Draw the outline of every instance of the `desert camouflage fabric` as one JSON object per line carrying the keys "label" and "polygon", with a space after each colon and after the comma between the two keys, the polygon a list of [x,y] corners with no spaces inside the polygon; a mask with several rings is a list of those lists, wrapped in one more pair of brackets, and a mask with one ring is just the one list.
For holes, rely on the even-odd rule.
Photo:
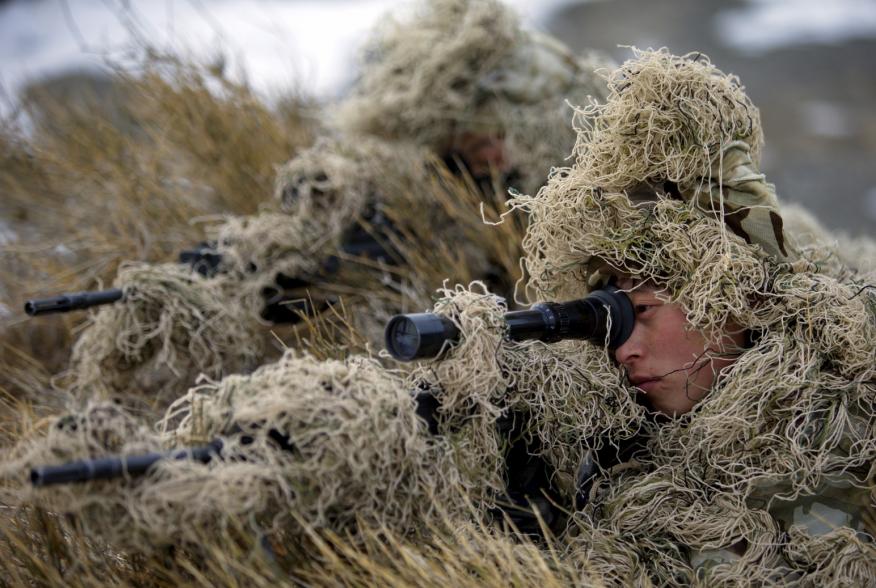
{"label": "desert camouflage fabric", "polygon": [[694,199],[703,210],[712,211],[737,235],[741,237],[748,243],[760,246],[770,257],[782,261],[795,261],[798,256],[793,243],[786,234],[774,185],[766,182],[764,174],[759,172],[751,157],[750,148],[744,141],[734,141],[723,146],[712,167],[710,177],[703,179],[703,186],[699,186],[690,194],[684,194],[685,198]]}

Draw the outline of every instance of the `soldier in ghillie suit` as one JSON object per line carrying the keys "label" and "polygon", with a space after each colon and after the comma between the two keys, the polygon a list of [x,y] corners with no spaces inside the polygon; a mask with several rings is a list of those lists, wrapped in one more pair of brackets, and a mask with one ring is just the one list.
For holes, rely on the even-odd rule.
{"label": "soldier in ghillie suit", "polygon": [[542,184],[551,168],[562,164],[570,153],[575,137],[570,125],[571,105],[583,105],[605,96],[605,82],[592,72],[612,65],[608,59],[595,53],[576,56],[557,40],[522,28],[514,12],[493,0],[430,0],[415,8],[416,12],[405,19],[388,18],[366,46],[360,75],[350,95],[338,108],[339,129],[354,136],[363,135],[424,146],[453,166],[463,166],[476,178],[488,178],[498,172],[509,186],[530,194]]}
{"label": "soldier in ghillie suit", "polygon": [[[578,297],[584,289],[614,274],[629,291],[638,312],[634,335],[612,354],[626,389],[646,407],[633,460],[620,466],[604,462],[577,521],[578,531],[568,548],[590,550],[593,567],[622,583],[683,584],[702,580],[707,585],[798,582],[807,585],[864,585],[874,578],[873,513],[874,508],[876,305],[873,280],[851,269],[824,273],[824,252],[798,241],[784,228],[774,189],[756,169],[761,137],[757,113],[734,76],[725,76],[700,55],[678,57],[661,51],[639,52],[610,77],[610,98],[589,112],[591,124],[579,137],[576,166],[558,175],[534,198],[520,198],[516,204],[531,215],[525,243],[530,292],[537,298]],[[540,433],[547,452],[571,457],[572,440]],[[575,465],[552,460],[560,472]],[[593,378],[602,360],[585,369]],[[609,431],[608,438],[617,447],[623,441]]]}
{"label": "soldier in ghillie suit", "polygon": [[[122,268],[114,285],[125,290],[125,303],[102,310],[77,343],[70,372],[76,396],[146,397],[144,405],[163,406],[202,373],[211,378],[252,369],[275,348],[264,334],[264,322],[291,321],[343,298],[344,332],[357,332],[342,342],[353,352],[381,340],[383,323],[394,313],[430,305],[435,283],[485,280],[493,290],[510,296],[517,277],[521,225],[510,221],[492,232],[483,226],[478,207],[488,219],[497,220],[509,187],[532,191],[545,180],[552,166],[562,164],[574,145],[569,102],[579,104],[604,96],[604,84],[592,71],[604,62],[594,57],[577,58],[555,40],[523,30],[515,14],[495,0],[428,0],[407,20],[389,19],[368,46],[360,80],[333,118],[337,123],[322,140],[279,169],[275,197],[258,215],[226,218],[206,228],[213,244],[193,263],[204,275],[197,275],[176,264],[153,266],[133,263]],[[337,320],[337,313],[326,312],[322,317]]]}

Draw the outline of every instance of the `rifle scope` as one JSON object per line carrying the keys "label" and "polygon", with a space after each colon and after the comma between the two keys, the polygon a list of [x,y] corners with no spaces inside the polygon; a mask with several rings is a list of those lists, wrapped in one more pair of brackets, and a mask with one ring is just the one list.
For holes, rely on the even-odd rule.
{"label": "rifle scope", "polygon": [[[568,339],[583,339],[602,345],[607,339],[609,349],[616,349],[628,339],[634,327],[635,315],[631,301],[625,293],[612,285],[590,293],[586,298],[563,303],[548,302],[537,304],[529,310],[507,312],[504,316],[507,328],[506,338],[513,341],[536,340],[552,342]],[[437,357],[447,345],[458,341],[460,333],[455,324],[447,317],[432,313],[416,313],[393,316],[385,327],[385,345],[390,354],[396,359],[402,361]]]}
{"label": "rifle scope", "polygon": [[26,314],[33,316],[55,313],[60,313],[89,308],[95,306],[114,303],[123,297],[123,290],[116,288],[106,290],[69,293],[49,298],[26,300],[24,307]]}

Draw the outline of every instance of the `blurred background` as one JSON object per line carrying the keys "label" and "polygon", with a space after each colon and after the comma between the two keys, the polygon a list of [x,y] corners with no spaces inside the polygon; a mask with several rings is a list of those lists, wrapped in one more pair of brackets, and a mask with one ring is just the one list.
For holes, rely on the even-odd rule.
{"label": "blurred background", "polygon": [[[576,50],[591,48],[609,52],[620,62],[630,55],[622,46],[667,47],[675,54],[702,50],[721,70],[738,74],[761,113],[767,142],[762,170],[777,187],[781,199],[806,205],[827,227],[858,235],[872,235],[876,222],[876,71],[876,0],[511,0],[530,27],[553,34]],[[0,115],[15,116],[16,95],[39,87],[73,99],[78,87],[102,88],[107,64],[124,64],[134,43],[145,43],[204,60],[212,59],[246,81],[269,101],[290,93],[327,101],[339,96],[355,77],[356,49],[383,14],[406,3],[383,0],[0,0]],[[0,218],[0,243],[4,239]]]}

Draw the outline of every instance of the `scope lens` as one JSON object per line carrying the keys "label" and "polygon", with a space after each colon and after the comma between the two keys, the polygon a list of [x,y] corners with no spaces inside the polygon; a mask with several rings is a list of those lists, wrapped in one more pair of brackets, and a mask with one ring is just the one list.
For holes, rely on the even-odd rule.
{"label": "scope lens", "polygon": [[400,315],[392,318],[386,329],[386,346],[392,355],[400,359],[411,359],[416,357],[420,344],[420,334],[413,320],[404,315]]}

